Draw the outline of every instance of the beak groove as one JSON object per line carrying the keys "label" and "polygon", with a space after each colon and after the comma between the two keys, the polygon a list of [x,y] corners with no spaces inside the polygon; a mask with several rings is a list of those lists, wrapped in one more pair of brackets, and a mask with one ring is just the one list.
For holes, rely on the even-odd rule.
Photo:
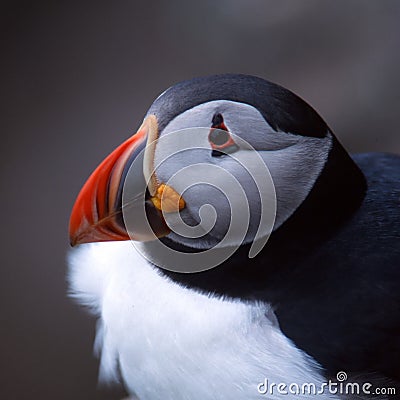
{"label": "beak groove", "polygon": [[[93,242],[131,240],[124,223],[122,213],[122,191],[126,175],[132,160],[145,148],[147,137],[158,137],[157,118],[153,115],[149,115],[136,133],[117,148],[96,168],[82,188],[76,200],[72,210],[69,227],[70,241],[72,246],[79,244]],[[157,185],[155,175],[149,178]],[[152,213],[153,218],[159,218],[159,213]],[[155,226],[164,226],[158,222]],[[165,228],[162,233],[164,236]]]}

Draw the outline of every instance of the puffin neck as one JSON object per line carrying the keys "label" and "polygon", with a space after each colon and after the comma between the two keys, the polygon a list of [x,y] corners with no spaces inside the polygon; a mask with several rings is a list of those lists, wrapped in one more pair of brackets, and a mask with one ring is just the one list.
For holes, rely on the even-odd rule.
{"label": "puffin neck", "polygon": [[[319,245],[327,241],[347,222],[360,206],[365,195],[367,186],[365,178],[361,171],[337,139],[333,136],[332,147],[326,164],[307,197],[290,218],[275,231],[271,235],[263,250],[253,259],[248,258],[250,245],[242,245],[230,258],[220,265],[210,270],[189,274],[185,274],[159,269],[173,280],[189,287],[193,287],[204,292],[237,298],[252,299],[260,299],[255,293],[270,290],[271,296],[290,280],[290,276],[298,270]],[[176,250],[191,253],[200,251],[171,241],[169,238],[162,238],[163,243]]]}

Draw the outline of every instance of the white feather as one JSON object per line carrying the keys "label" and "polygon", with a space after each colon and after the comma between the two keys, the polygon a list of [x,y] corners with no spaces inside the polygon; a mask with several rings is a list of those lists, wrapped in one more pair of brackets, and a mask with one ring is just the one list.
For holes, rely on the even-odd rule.
{"label": "white feather", "polygon": [[[266,377],[270,383],[312,383],[319,385],[325,381],[316,362],[292,343],[280,330],[271,306],[261,303],[247,303],[205,295],[176,284],[155,270],[135,249],[131,242],[127,241],[82,245],[72,251],[69,258],[71,287],[75,297],[98,313],[101,327],[96,342],[101,351],[100,378],[104,380],[117,379],[118,365],[127,389],[138,396],[139,400],[198,400],[225,399],[246,400],[266,398],[274,400],[282,397],[277,393],[263,397],[256,388]],[[319,399],[336,399],[333,395],[322,394]],[[303,397],[288,394],[283,397],[290,400]]]}

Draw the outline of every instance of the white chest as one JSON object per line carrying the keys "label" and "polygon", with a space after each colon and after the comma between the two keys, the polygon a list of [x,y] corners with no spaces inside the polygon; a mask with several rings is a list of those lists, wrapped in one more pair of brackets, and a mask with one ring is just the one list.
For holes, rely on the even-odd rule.
{"label": "white chest", "polygon": [[[267,379],[269,383],[303,384],[312,383],[319,385],[324,381],[315,363],[283,335],[276,323],[274,314],[266,304],[249,304],[206,296],[184,288],[159,275],[135,250],[130,242],[84,245],[70,256],[71,286],[82,303],[90,305],[99,313],[101,324],[96,343],[101,352],[101,379],[109,380],[116,376],[119,364],[121,373],[128,390],[136,394],[140,400],[196,400],[227,399],[243,400],[260,399],[297,399],[302,396],[288,394],[283,396],[276,392],[264,396],[258,392],[258,385]],[[324,394],[317,397],[322,399],[335,398]]]}

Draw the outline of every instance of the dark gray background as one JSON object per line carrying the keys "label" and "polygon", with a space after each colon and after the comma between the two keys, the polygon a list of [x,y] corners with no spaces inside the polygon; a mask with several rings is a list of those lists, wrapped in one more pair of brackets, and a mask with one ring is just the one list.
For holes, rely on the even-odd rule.
{"label": "dark gray background", "polygon": [[1,40],[1,240],[2,254],[1,277],[1,348],[0,397],[11,399],[119,399],[121,393],[96,389],[97,360],[91,355],[96,321],[67,298],[65,255],[68,250],[67,226],[70,210],[81,185],[98,162],[137,128],[147,108],[158,94],[175,82],[198,75],[226,72],[250,73],[278,82],[299,94],[317,109],[350,151],[400,151],[400,139],[398,130],[400,67],[400,2],[387,0],[365,1],[279,0],[126,1],[2,1],[0,12]]}

